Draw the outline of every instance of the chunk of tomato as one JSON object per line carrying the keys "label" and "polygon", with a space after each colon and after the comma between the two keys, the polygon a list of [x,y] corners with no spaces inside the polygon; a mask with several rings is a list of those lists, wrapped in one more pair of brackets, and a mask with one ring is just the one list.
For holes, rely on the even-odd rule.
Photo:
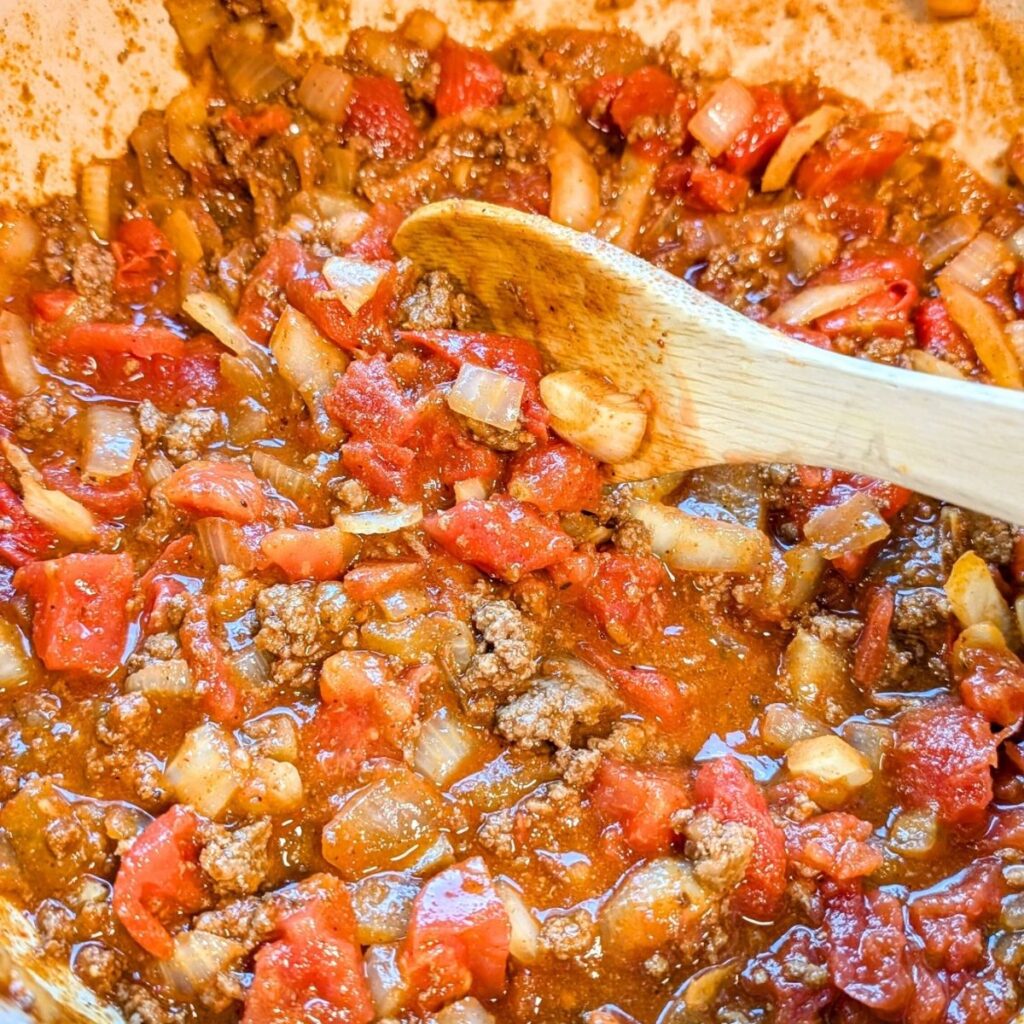
{"label": "chunk of tomato", "polygon": [[62,340],[57,343],[55,350],[63,354],[81,354],[93,356],[108,354],[123,354],[146,360],[159,356],[168,356],[176,359],[185,355],[187,350],[185,341],[168,328],[156,325],[143,324],[95,322],[75,325]]}
{"label": "chunk of tomato", "polygon": [[672,76],[658,66],[649,65],[640,68],[625,77],[610,103],[609,111],[613,122],[627,137],[640,118],[668,118],[675,110],[679,88]]}
{"label": "chunk of tomato", "polygon": [[664,564],[656,557],[610,551],[597,553],[596,573],[583,590],[580,600],[581,607],[594,617],[615,643],[629,643],[652,635],[662,623],[666,610],[665,599],[660,589],[666,578]]}
{"label": "chunk of tomato", "polygon": [[563,441],[553,441],[547,445],[527,448],[512,460],[507,487],[508,493],[517,499],[531,503],[544,513],[573,512],[595,508],[600,502],[603,479],[598,464],[594,458],[575,446]]}
{"label": "chunk of tomato", "polygon": [[382,355],[369,359],[352,361],[325,401],[326,410],[352,434],[363,440],[403,444],[416,426],[417,416],[415,403],[402,389],[390,371],[387,360]]}
{"label": "chunk of tomato", "polygon": [[722,168],[706,165],[689,156],[665,164],[659,172],[656,182],[657,187],[662,193],[682,195],[688,208],[700,211],[733,213],[740,209],[746,199],[750,187],[747,179]]}
{"label": "chunk of tomato", "polygon": [[420,132],[409,111],[400,86],[392,80],[374,76],[357,76],[353,79],[352,94],[344,129],[347,136],[359,136],[368,140],[376,157],[402,159],[415,155],[420,146]]}
{"label": "chunk of tomato", "polygon": [[961,698],[964,704],[983,715],[988,721],[1001,726],[1013,726],[1024,718],[1024,663],[1008,649],[995,649],[972,647],[959,652],[960,663],[957,668]]}
{"label": "chunk of tomato", "polygon": [[818,198],[853,184],[873,182],[882,177],[907,147],[907,135],[897,131],[852,128],[840,133],[834,133],[815,146],[801,162],[796,173],[795,183],[800,192],[809,198]]}
{"label": "chunk of tomato", "polygon": [[435,100],[435,107],[439,117],[446,117],[462,113],[467,110],[493,107],[499,103],[504,93],[504,79],[501,70],[485,50],[465,46],[446,38],[434,53],[439,65],[440,73]]}
{"label": "chunk of tomato", "polygon": [[49,323],[54,323],[61,319],[79,296],[73,289],[61,288],[49,291],[32,293],[29,297],[29,301],[35,316]]}
{"label": "chunk of tomato", "polygon": [[749,175],[761,169],[786,135],[793,123],[783,98],[773,89],[762,86],[753,86],[748,89],[757,104],[751,123],[742,129],[720,158],[727,169],[737,175]]}
{"label": "chunk of tomato", "polygon": [[823,873],[837,881],[846,881],[871,874],[881,866],[883,858],[879,849],[868,842],[873,832],[872,824],[851,814],[843,812],[832,812],[816,816],[804,822],[787,825],[785,832],[788,857],[809,869]]}
{"label": "chunk of tomato", "polygon": [[242,694],[230,674],[227,661],[220,644],[214,634],[212,619],[212,600],[207,596],[202,596],[192,602],[182,622],[179,634],[183,653],[195,681],[202,709],[218,723],[237,725],[244,716]]}
{"label": "chunk of tomato", "polygon": [[871,691],[881,680],[888,652],[889,635],[895,608],[895,596],[888,587],[876,587],[870,593],[865,614],[864,625],[856,642],[854,652],[853,679],[862,690]]}
{"label": "chunk of tomato", "polygon": [[272,104],[243,115],[234,107],[229,107],[224,113],[223,120],[231,129],[251,143],[255,143],[265,138],[286,132],[292,122],[292,115],[288,108],[282,104]]}
{"label": "chunk of tomato", "polygon": [[198,516],[221,516],[239,523],[251,523],[262,516],[266,506],[266,499],[259,480],[250,469],[237,463],[197,460],[185,464],[164,481],[161,487],[163,495],[176,507]]}
{"label": "chunk of tomato", "polygon": [[415,500],[419,495],[423,480],[422,467],[416,463],[416,452],[410,448],[385,442],[372,443],[367,441],[353,440],[345,443],[341,450],[343,467],[346,473],[358,479],[377,497],[388,498],[392,497],[407,501]]}
{"label": "chunk of tomato", "polygon": [[348,248],[346,255],[369,262],[394,261],[398,258],[391,243],[405,215],[401,208],[392,203],[378,202],[371,207],[369,223],[365,229]]}
{"label": "chunk of tomato", "polygon": [[816,329],[830,335],[842,334],[867,339],[875,337],[898,338],[907,335],[910,330],[910,314],[918,302],[919,294],[914,284],[907,280],[892,282],[887,287],[869,295],[853,305],[818,318],[813,324]]}
{"label": "chunk of tomato", "polygon": [[288,527],[272,530],[261,539],[260,548],[263,554],[291,580],[332,580],[337,578],[356,556],[360,545],[360,539],[333,526],[324,528]]}
{"label": "chunk of tomato", "polygon": [[953,321],[944,302],[940,297],[921,302],[915,311],[913,321],[916,336],[919,347],[937,357],[964,367],[973,367],[977,364],[976,354],[972,344],[960,327]]}
{"label": "chunk of tomato", "polygon": [[146,216],[122,221],[115,238],[111,243],[111,250],[117,265],[114,280],[114,289],[118,293],[134,299],[144,298],[169,279],[178,269],[178,261],[170,242],[153,220]]}
{"label": "chunk of tomato", "polygon": [[41,469],[44,480],[49,487],[60,490],[97,514],[106,517],[117,517],[126,515],[140,508],[145,501],[146,493],[142,485],[140,473],[136,470],[121,477],[113,478],[100,482],[92,482],[83,477],[80,466],[73,459],[63,458],[44,464]]}

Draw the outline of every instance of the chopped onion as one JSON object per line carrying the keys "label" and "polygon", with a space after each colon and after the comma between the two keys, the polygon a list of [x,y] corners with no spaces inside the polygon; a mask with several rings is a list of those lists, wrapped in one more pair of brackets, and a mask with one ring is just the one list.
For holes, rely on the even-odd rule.
{"label": "chopped onion", "polygon": [[385,265],[369,263],[351,257],[333,256],[326,261],[322,270],[323,276],[332,290],[331,297],[339,299],[350,314],[354,315],[374,297],[388,271]]}
{"label": "chopped onion", "polygon": [[786,751],[786,764],[791,774],[811,779],[827,789],[836,791],[836,798],[841,793],[844,797],[853,791],[869,783],[874,776],[867,759],[858,751],[833,733],[798,741]]}
{"label": "chopped onion", "polygon": [[570,370],[548,374],[539,381],[541,398],[551,415],[551,427],[561,436],[604,463],[614,464],[624,462],[635,456],[643,442],[648,422],[648,411],[637,398],[619,390],[603,378],[584,370]]}
{"label": "chopped onion", "polygon": [[226,810],[240,782],[232,763],[232,754],[236,746],[229,732],[212,722],[207,722],[187,732],[181,745],[165,770],[165,780],[178,802],[191,804],[200,814],[216,819]]}
{"label": "chopped onion", "polygon": [[346,117],[353,84],[352,76],[340,68],[316,60],[306,73],[296,93],[296,100],[310,113],[322,120],[332,124],[340,124]]}
{"label": "chopped onion", "polygon": [[490,491],[488,478],[483,477],[475,477],[464,480],[456,481],[453,486],[454,495],[457,503],[472,500],[479,500],[486,499],[489,495]]}
{"label": "chopped onion", "polygon": [[915,349],[905,354],[907,361],[913,370],[951,379],[964,380],[965,376],[957,367],[929,352]]}
{"label": "chopped onion", "polygon": [[946,219],[924,235],[920,244],[924,265],[929,270],[934,270],[950,260],[974,239],[980,229],[980,219],[977,214],[969,214],[959,213]]}
{"label": "chopped onion", "polygon": [[786,231],[786,245],[788,257],[797,275],[801,280],[805,280],[834,261],[839,252],[839,240],[836,235],[804,224],[795,224]]}
{"label": "chopped onion", "polygon": [[193,696],[194,686],[187,661],[177,658],[151,662],[126,677],[125,686],[129,692],[140,692],[149,697],[161,699],[179,699]]}
{"label": "chopped onion", "polygon": [[268,482],[280,495],[304,505],[321,502],[323,496],[321,490],[313,479],[307,474],[290,466],[263,450],[256,450],[251,457],[252,467],[257,476]]}
{"label": "chopped onion", "polygon": [[816,143],[845,117],[844,110],[830,105],[824,105],[797,122],[789,131],[767,165],[761,183],[761,192],[779,191],[786,187],[798,164]]}
{"label": "chopped onion", "polygon": [[1024,389],[1024,377],[1014,349],[1005,330],[1005,325],[991,305],[959,283],[944,275],[938,278],[939,288],[951,317],[963,330],[973,345],[978,357],[997,385],[1014,389]]}
{"label": "chopped onion", "polygon": [[722,82],[714,91],[709,99],[689,121],[688,130],[714,159],[728,148],[739,134],[751,124],[757,108],[757,103],[747,88],[735,78],[729,78]]}
{"label": "chopped onion", "polygon": [[246,541],[246,537],[240,526],[228,519],[217,517],[208,517],[195,522],[195,530],[201,554],[211,566],[230,565],[248,571],[256,566],[255,553]]}
{"label": "chopped onion", "polygon": [[805,536],[821,553],[825,558],[830,560],[865,549],[889,536],[891,529],[880,513],[877,503],[867,494],[856,492],[849,498],[836,506],[827,506],[814,513],[808,520],[804,529]]}
{"label": "chopped onion", "polygon": [[259,372],[268,373],[270,369],[266,353],[252,341],[237,323],[233,314],[225,301],[215,294],[208,292],[195,292],[185,297],[182,303],[183,312],[212,334],[235,355],[250,362]]}
{"label": "chopped onion", "polygon": [[791,325],[805,325],[826,314],[851,306],[868,296],[885,288],[885,281],[879,278],[868,278],[843,283],[819,285],[805,288],[782,303],[768,319],[772,323],[783,323]]}
{"label": "chopped onion", "polygon": [[235,355],[229,352],[223,352],[220,356],[220,366],[221,374],[229,384],[248,397],[259,399],[265,397],[267,390],[267,379],[248,360]]}
{"label": "chopped onion", "polygon": [[349,37],[345,52],[346,60],[367,69],[374,74],[401,83],[411,83],[426,69],[430,59],[429,54],[406,39],[404,35],[367,26],[354,30]]}
{"label": "chopped onion", "polygon": [[459,771],[479,747],[479,739],[471,728],[458,716],[442,707],[423,723],[417,741],[413,757],[414,767],[442,788],[465,772]]}
{"label": "chopped onion", "polygon": [[349,887],[349,891],[356,923],[356,939],[362,945],[372,945],[397,941],[405,936],[415,898],[420,890],[420,884],[406,873],[384,871],[353,882]]}
{"label": "chopped onion", "polygon": [[885,758],[894,746],[895,740],[895,729],[890,725],[876,722],[858,721],[847,721],[840,729],[843,739],[861,753],[874,771],[881,771]]}
{"label": "chopped onion", "polygon": [[934,17],[945,18],[964,17],[973,15],[977,12],[980,0],[927,0],[928,13]]}
{"label": "chopped onion", "polygon": [[110,164],[95,162],[85,166],[81,171],[80,194],[82,209],[89,227],[96,237],[106,241],[110,236],[111,220],[110,197],[112,174]]}
{"label": "chopped onion", "polygon": [[433,51],[444,41],[447,31],[445,23],[431,12],[422,8],[416,8],[407,16],[400,29],[402,35],[412,43],[428,51]]}
{"label": "chopped onion", "polygon": [[137,159],[138,174],[145,197],[161,205],[179,199],[184,195],[186,187],[186,174],[171,158],[167,148],[166,128],[164,114],[150,109],[141,115],[136,127],[129,136],[129,141]]}
{"label": "chopped onion", "polygon": [[627,146],[622,156],[615,197],[609,209],[602,217],[594,231],[599,237],[628,251],[632,251],[650,204],[652,193],[659,170],[659,163],[648,159],[633,146]]}
{"label": "chopped onion", "polygon": [[5,291],[10,278],[24,271],[32,261],[38,249],[41,238],[40,231],[31,215],[8,207],[0,207],[0,289]]}
{"label": "chopped onion", "polygon": [[796,632],[784,651],[780,669],[780,686],[800,709],[826,720],[832,720],[841,713],[849,695],[849,671],[845,654],[841,649],[800,627]]}
{"label": "chopped onion", "polygon": [[954,615],[964,629],[982,623],[992,623],[1008,639],[1015,635],[1015,624],[1008,605],[996,584],[985,561],[975,551],[967,551],[957,559],[949,573],[944,589]]}
{"label": "chopped onion", "polygon": [[266,814],[289,814],[303,805],[304,791],[301,775],[294,764],[268,757],[258,757],[253,760],[247,777],[242,782],[234,797],[235,804],[241,812],[254,816]]}
{"label": "chopped onion", "polygon": [[525,387],[523,382],[502,373],[469,363],[464,363],[447,395],[447,403],[452,410],[473,420],[484,423],[506,431],[514,429],[519,424],[521,403]]}
{"label": "chopped onion", "polygon": [[[377,604],[384,618],[390,622],[400,622],[424,614],[430,610],[431,604],[429,597],[421,590],[410,588],[403,588],[391,592],[377,600]],[[353,535],[339,531],[341,536],[350,540],[354,540]]]}
{"label": "chopped onion", "polygon": [[147,462],[142,473],[142,481],[147,490],[151,490],[174,473],[174,466],[162,452],[156,451]]}
{"label": "chopped onion", "polygon": [[141,435],[134,414],[126,408],[106,405],[90,405],[85,416],[85,435],[83,447],[83,469],[86,474],[103,479],[107,479],[125,476],[133,470],[141,448]]}
{"label": "chopped onion", "polygon": [[495,1024],[495,1018],[474,996],[467,996],[446,1006],[431,1018],[431,1024]]}
{"label": "chopped onion", "polygon": [[374,1017],[378,1020],[389,1019],[399,1014],[407,999],[406,985],[397,962],[398,947],[394,945],[379,945],[369,945],[364,954],[364,963],[366,978],[375,1012]]}
{"label": "chopped onion", "polygon": [[230,91],[235,98],[248,102],[257,102],[265,100],[290,82],[291,77],[278,61],[271,45],[256,43],[238,35],[229,33],[215,37],[211,44],[213,58]]}
{"label": "chopped onion", "polygon": [[246,648],[235,656],[231,662],[234,673],[250,688],[258,689],[266,686],[271,678],[271,665],[267,655],[259,648],[253,645]]}
{"label": "chopped onion", "polygon": [[510,929],[509,953],[520,963],[528,965],[535,963],[540,956],[540,929],[532,912],[525,902],[519,890],[503,879],[498,879],[495,883],[495,889],[504,906],[509,919]]}
{"label": "chopped onion", "polygon": [[36,391],[42,382],[35,363],[31,335],[27,324],[22,318],[8,311],[0,311],[0,363],[11,390],[16,397],[23,397]]}
{"label": "chopped onion", "polygon": [[550,173],[550,218],[556,222],[581,231],[589,231],[596,223],[601,213],[600,190],[600,178],[587,150],[567,128],[555,125],[548,134],[548,166]]}
{"label": "chopped onion", "polygon": [[187,54],[192,57],[200,57],[210,45],[221,30],[226,19],[226,12],[217,0],[164,0],[172,24]]}
{"label": "chopped onion", "polygon": [[825,566],[825,558],[810,544],[805,542],[796,545],[777,556],[773,556],[771,571],[765,580],[762,590],[760,604],[765,614],[779,620],[784,619],[810,601],[816,592],[821,580]]}
{"label": "chopped onion", "polygon": [[391,533],[414,526],[422,520],[423,512],[421,504],[402,504],[395,502],[389,508],[342,514],[335,516],[335,524],[346,532],[360,535],[383,534]]}
{"label": "chopped onion", "polygon": [[164,980],[178,999],[192,999],[213,985],[218,974],[227,971],[233,963],[245,954],[247,948],[239,942],[208,931],[196,930],[180,932],[174,936],[174,948],[170,959],[157,962]]}
{"label": "chopped onion", "polygon": [[661,502],[679,489],[686,479],[688,474],[684,472],[673,472],[644,480],[625,482],[617,486],[613,493],[616,498],[632,499],[653,503]]}
{"label": "chopped onion", "polygon": [[946,265],[941,274],[942,279],[951,280],[976,293],[984,292],[999,275],[1013,271],[1015,260],[1005,241],[988,232],[981,231]]}
{"label": "chopped onion", "polygon": [[1024,367],[1024,320],[1009,323],[1006,326],[1006,335],[1009,342],[1015,353],[1019,363]]}
{"label": "chopped onion", "polygon": [[166,126],[168,151],[177,164],[184,169],[190,171],[201,167],[215,158],[215,151],[207,129],[207,114],[208,90],[197,85],[184,90],[172,99],[166,110]]}
{"label": "chopped onion", "polygon": [[780,703],[772,703],[766,709],[761,719],[760,732],[763,742],[776,753],[783,753],[798,741],[826,734],[828,730],[824,724],[788,704]]}
{"label": "chopped onion", "polygon": [[629,514],[649,528],[651,533],[653,551],[673,569],[685,571],[751,574],[760,572],[767,567],[771,554],[771,543],[763,532],[733,523],[690,515],[678,509],[634,500],[629,506]]}
{"label": "chopped onion", "polygon": [[886,847],[901,856],[912,859],[928,859],[937,847],[939,839],[939,823],[937,813],[933,807],[901,811],[889,826]]}
{"label": "chopped onion", "polygon": [[1024,260],[1024,227],[1017,230],[1008,240],[1009,246],[1018,258]]}
{"label": "chopped onion", "polygon": [[29,680],[31,673],[31,660],[27,651],[25,639],[16,625],[5,619],[0,619],[0,691],[20,686]]}
{"label": "chopped onion", "polygon": [[204,259],[204,248],[196,227],[185,209],[178,207],[173,210],[164,221],[162,227],[181,263],[186,267],[199,265]]}

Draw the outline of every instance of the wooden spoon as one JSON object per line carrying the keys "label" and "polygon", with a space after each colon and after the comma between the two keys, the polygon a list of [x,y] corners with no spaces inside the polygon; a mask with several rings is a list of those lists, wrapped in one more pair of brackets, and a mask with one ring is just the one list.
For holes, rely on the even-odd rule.
{"label": "wooden spoon", "polygon": [[484,305],[499,331],[533,340],[557,368],[594,370],[634,396],[646,391],[654,402],[646,439],[635,460],[611,467],[617,480],[641,479],[672,471],[724,463],[791,462],[863,473],[1014,522],[1024,521],[1024,392],[909,371],[824,351],[787,337],[724,306],[675,277],[618,248],[535,215],[479,202],[450,200],[421,207],[400,226],[394,246],[422,266],[450,271]]}

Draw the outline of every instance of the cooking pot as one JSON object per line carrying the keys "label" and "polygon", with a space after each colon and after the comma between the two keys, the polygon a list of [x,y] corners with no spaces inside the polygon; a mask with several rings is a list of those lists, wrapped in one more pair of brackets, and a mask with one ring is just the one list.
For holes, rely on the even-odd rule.
{"label": "cooking pot", "polygon": [[[927,18],[922,0],[611,0],[548,0],[354,0],[290,0],[296,23],[288,49],[314,46],[332,53],[344,48],[348,25],[392,27],[413,7],[428,6],[447,22],[454,36],[468,42],[495,42],[523,27],[540,28],[563,24],[608,30],[633,29],[653,44],[676,32],[683,52],[697,54],[707,72],[732,70],[750,83],[817,75],[821,81],[877,109],[903,112],[922,125],[950,121],[950,145],[988,177],[1001,178],[1007,141],[1024,127],[1024,0],[983,0],[977,16],[945,22]],[[90,158],[118,156],[141,111],[165,105],[187,81],[176,61],[176,39],[159,0],[0,0],[0,200],[37,201],[50,194],[74,191],[76,165]],[[0,897],[0,990],[18,991],[29,1016],[0,997],[0,1019],[94,1024],[124,1021],[118,1012],[104,1005],[65,968],[47,962],[37,954],[38,938],[28,917]]]}

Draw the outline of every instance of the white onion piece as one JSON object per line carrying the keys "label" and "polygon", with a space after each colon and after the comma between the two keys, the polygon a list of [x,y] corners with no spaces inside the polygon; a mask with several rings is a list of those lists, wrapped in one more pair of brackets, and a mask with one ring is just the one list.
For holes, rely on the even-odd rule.
{"label": "white onion piece", "polygon": [[839,107],[824,105],[803,118],[791,128],[770,160],[762,177],[761,192],[778,191],[785,188],[800,161],[821,138],[844,118],[845,114]]}
{"label": "white onion piece", "polygon": [[555,126],[548,134],[548,166],[551,178],[549,215],[552,220],[580,231],[589,231],[596,223],[601,213],[600,190],[600,178],[588,152],[572,133],[562,126]]}
{"label": "white onion piece", "polygon": [[990,304],[958,282],[946,276],[945,271],[938,279],[939,288],[951,317],[966,334],[974,347],[978,357],[997,385],[1014,389],[1024,389],[1024,377],[1015,351],[1005,331],[1005,324]]}
{"label": "white onion piece", "polygon": [[234,671],[249,687],[258,688],[266,686],[271,677],[271,664],[266,654],[259,648],[255,646],[249,646],[235,656],[232,660],[232,667]]}
{"label": "white onion piece", "polygon": [[1024,260],[1024,226],[1015,232],[1008,240],[1009,246],[1019,259]]}
{"label": "white onion piece", "polygon": [[178,999],[191,999],[213,984],[217,975],[226,970],[246,952],[246,947],[234,940],[206,931],[199,930],[178,933],[174,938],[174,950],[169,959],[157,963],[163,978]]}
{"label": "white onion piece", "polygon": [[226,12],[217,0],[166,0],[166,7],[172,24],[186,52],[193,57],[201,56],[222,28],[226,19]]}
{"label": "white onion piece", "polygon": [[975,551],[967,551],[957,559],[949,573],[944,589],[954,615],[963,628],[967,628],[983,623],[990,623],[996,626],[1007,639],[1013,636],[1015,624],[1008,605],[996,584],[985,561]]}
{"label": "white onion piece", "polygon": [[182,311],[208,331],[237,356],[248,361],[262,374],[269,374],[270,367],[266,353],[250,339],[238,324],[232,311],[224,300],[211,292],[193,292],[182,301]]}
{"label": "white onion piece", "polygon": [[386,509],[357,512],[337,515],[334,523],[345,532],[359,535],[386,534],[414,526],[422,520],[423,516],[422,506],[418,504],[400,504],[396,502]]}
{"label": "white onion piece", "polygon": [[641,226],[649,208],[660,164],[647,158],[632,146],[627,146],[621,158],[615,197],[609,209],[601,218],[595,229],[597,236],[628,251],[633,251]]}
{"label": "white onion piece", "polygon": [[404,872],[383,871],[352,882],[349,887],[353,911],[356,921],[356,938],[359,943],[366,946],[397,941],[405,936],[412,911],[413,903],[421,888],[420,882]]}
{"label": "white onion piece", "polygon": [[257,476],[265,480],[281,495],[301,503],[306,503],[318,500],[322,495],[315,481],[307,474],[290,466],[266,452],[258,450],[252,454],[252,467]]}
{"label": "white onion piece", "polygon": [[364,954],[365,973],[375,1011],[375,1020],[395,1017],[400,1011],[406,1000],[406,986],[397,962],[397,945],[372,945],[367,948]]}
{"label": "white onion piece", "polygon": [[151,490],[164,480],[173,474],[175,468],[168,458],[162,452],[157,451],[149,458],[142,472],[142,481],[147,490]]}
{"label": "white onion piece", "polygon": [[294,764],[268,757],[257,757],[252,762],[247,778],[243,779],[233,798],[239,812],[254,816],[266,814],[284,814],[292,812],[302,805],[304,798],[304,790],[301,775]]}
{"label": "white onion piece", "polygon": [[867,784],[874,777],[867,758],[835,734],[827,734],[795,742],[786,752],[786,764],[792,774],[810,778],[824,786],[840,788],[848,793]]}
{"label": "white onion piece", "polygon": [[475,997],[467,996],[446,1006],[431,1018],[432,1024],[495,1024],[495,1018]]}
{"label": "white onion piece", "polygon": [[479,500],[486,499],[490,494],[487,478],[475,477],[464,480],[456,481],[453,486],[454,495],[457,503],[473,500]]}
{"label": "white onion piece", "polygon": [[303,78],[296,93],[296,99],[307,111],[321,120],[334,124],[339,124],[345,119],[353,84],[352,76],[340,68],[316,60],[311,66]]}
{"label": "white onion piece", "polygon": [[0,207],[0,282],[5,282],[26,269],[36,254],[41,240],[41,232],[30,214],[7,207]]}
{"label": "white onion piece", "polygon": [[520,963],[528,965],[536,962],[540,954],[540,929],[532,912],[525,902],[520,892],[508,882],[503,879],[499,879],[494,882],[496,891],[504,906],[510,922],[510,955]]}
{"label": "white onion piece", "polygon": [[960,213],[946,219],[924,235],[920,244],[924,265],[929,270],[934,270],[950,260],[974,239],[980,229],[980,219],[977,214],[966,214]]}
{"label": "white onion piece", "polygon": [[165,780],[178,802],[191,804],[200,814],[215,819],[225,811],[241,781],[232,765],[232,754],[235,748],[234,740],[228,732],[215,723],[207,722],[187,732],[181,745],[165,770]]}
{"label": "white onion piece", "polygon": [[541,398],[551,415],[551,427],[561,436],[601,461],[610,464],[625,462],[634,456],[642,444],[647,429],[648,411],[636,397],[618,390],[603,378],[584,370],[571,370],[547,374],[540,382]]}
{"label": "white onion piece", "polygon": [[688,130],[712,157],[717,157],[730,146],[738,134],[750,125],[757,107],[756,102],[747,88],[734,78],[728,78],[716,88],[709,99],[689,121]]}
{"label": "white onion piece", "polygon": [[840,504],[822,508],[809,518],[804,529],[805,537],[829,560],[864,549],[886,538],[891,531],[889,525],[881,515],[877,503],[864,493],[858,492]]}
{"label": "white onion piece", "polygon": [[889,828],[886,845],[892,851],[904,857],[912,859],[924,859],[930,857],[939,842],[939,824],[937,812],[934,808],[922,808],[902,811],[893,821]]}
{"label": "white onion piece", "polygon": [[524,383],[509,376],[480,366],[464,362],[447,395],[447,403],[452,410],[471,419],[490,425],[502,430],[513,430],[519,422],[521,404],[525,387]]}
{"label": "white onion piece", "polygon": [[827,733],[828,729],[824,724],[788,704],[780,703],[773,703],[766,708],[760,724],[760,734],[764,743],[777,753],[783,753],[797,742]]}
{"label": "white onion piece", "polygon": [[85,416],[85,435],[83,449],[83,468],[86,474],[103,479],[122,477],[133,470],[141,448],[141,435],[135,417],[131,411],[122,407],[102,405],[90,405]]}
{"label": "white onion piece", "polygon": [[5,619],[0,619],[0,691],[19,686],[28,681],[31,673],[31,660],[27,651],[25,640],[17,626]]}
{"label": "white onion piece", "polygon": [[32,393],[41,385],[41,378],[34,360],[32,338],[27,324],[20,316],[3,310],[0,314],[0,363],[11,390],[19,398]]}
{"label": "white onion piece", "polygon": [[386,267],[343,256],[332,256],[324,264],[322,274],[332,291],[332,297],[339,299],[350,314],[354,315],[368,302],[373,298],[388,271]]}
{"label": "white onion piece", "polygon": [[447,31],[445,23],[435,15],[422,8],[417,8],[410,13],[402,24],[400,31],[405,38],[414,44],[428,51],[433,51],[444,41]]}
{"label": "white onion piece", "polygon": [[126,677],[124,686],[128,692],[140,692],[149,697],[161,699],[179,699],[191,696],[194,692],[194,686],[187,662],[179,658],[151,662]]}
{"label": "white onion piece", "polygon": [[479,747],[479,741],[472,729],[456,715],[446,709],[440,709],[422,724],[413,755],[414,768],[442,787],[455,780],[460,774],[460,769]]}
{"label": "white onion piece", "polygon": [[269,44],[261,44],[244,37],[242,33],[226,32],[216,35],[211,44],[213,58],[231,93],[238,99],[249,102],[260,102],[292,81],[290,75],[278,61],[273,46]]}
{"label": "white onion piece", "polygon": [[835,235],[804,224],[795,224],[786,231],[786,248],[788,257],[797,275],[801,280],[805,280],[833,262],[839,251],[839,238]]}
{"label": "white onion piece", "polygon": [[895,740],[895,730],[893,726],[879,722],[853,720],[845,723],[840,730],[842,738],[862,754],[868,761],[873,771],[881,771],[885,759],[894,746]]}
{"label": "white onion piece", "polygon": [[885,281],[879,278],[869,278],[842,283],[819,285],[805,288],[782,303],[768,318],[769,322],[793,325],[805,325],[826,314],[851,306],[868,296],[885,288]]}
{"label": "white onion piece", "polygon": [[195,530],[200,551],[207,562],[212,566],[230,565],[246,570],[254,568],[256,563],[255,552],[246,542],[244,533],[238,524],[222,517],[208,517],[195,522]]}
{"label": "white onion piece", "polygon": [[982,230],[945,266],[941,276],[945,279],[954,281],[975,293],[984,292],[1000,274],[1013,272],[1015,260],[1009,248],[1003,240],[988,232]]}
{"label": "white onion piece", "polygon": [[260,399],[265,397],[267,389],[266,384],[266,376],[259,371],[252,363],[245,359],[228,352],[222,352],[220,356],[220,367],[221,373],[225,380],[243,394],[251,398]]}
{"label": "white onion piece", "polygon": [[779,671],[780,687],[800,709],[816,716],[827,717],[836,706],[841,707],[848,693],[849,671],[845,652],[833,643],[823,640],[808,630],[799,627],[784,652]]}
{"label": "white onion piece", "polygon": [[112,175],[110,164],[96,162],[86,165],[81,172],[80,193],[82,208],[87,222],[92,232],[101,240],[109,240],[111,230],[110,194]]}
{"label": "white onion piece", "polygon": [[961,380],[966,379],[964,375],[957,367],[927,351],[921,350],[912,350],[905,355],[911,368],[916,371],[949,378]]}

